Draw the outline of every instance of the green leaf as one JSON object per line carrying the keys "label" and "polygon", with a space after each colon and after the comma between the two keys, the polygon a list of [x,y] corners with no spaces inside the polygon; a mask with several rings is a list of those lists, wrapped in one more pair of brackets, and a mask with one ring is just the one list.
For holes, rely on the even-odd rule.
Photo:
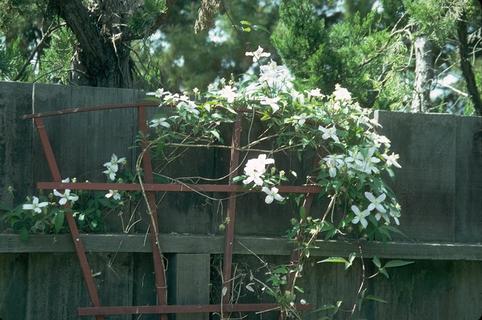
{"label": "green leaf", "polygon": [[329,258],[316,262],[319,263],[338,263],[349,264],[349,263],[345,258],[341,257],[329,257]]}
{"label": "green leaf", "polygon": [[221,138],[219,132],[216,130],[210,130],[209,132],[219,141],[221,141]]}
{"label": "green leaf", "polygon": [[413,261],[395,260],[390,260],[392,261],[388,261],[384,266],[384,268],[390,268],[406,266],[407,265],[412,264],[415,262]]}
{"label": "green leaf", "polygon": [[54,220],[54,227],[55,233],[59,233],[63,226],[64,222],[64,218],[65,216],[63,211],[58,211],[55,213]]}
{"label": "green leaf", "polygon": [[297,286],[294,286],[294,287],[298,292],[303,293],[304,293],[304,290],[301,288]]}
{"label": "green leaf", "polygon": [[375,256],[372,260],[373,262],[377,267],[378,268],[380,269],[381,267],[381,263],[379,258]]}
{"label": "green leaf", "polygon": [[238,182],[244,180],[244,176],[237,176],[233,178],[233,182],[237,183]]}
{"label": "green leaf", "polygon": [[385,268],[381,268],[379,269],[380,273],[382,273],[388,280],[389,276],[389,275]]}
{"label": "green leaf", "polygon": [[368,295],[363,298],[366,300],[370,300],[382,303],[388,303],[387,301],[373,295]]}
{"label": "green leaf", "polygon": [[288,269],[284,266],[280,266],[278,267],[272,271],[275,274],[286,274],[288,273]]}

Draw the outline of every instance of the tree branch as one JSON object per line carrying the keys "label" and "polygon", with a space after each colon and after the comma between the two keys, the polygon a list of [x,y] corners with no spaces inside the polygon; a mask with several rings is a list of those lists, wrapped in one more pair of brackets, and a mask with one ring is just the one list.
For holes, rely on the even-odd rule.
{"label": "tree branch", "polygon": [[466,82],[467,88],[468,93],[473,104],[475,110],[478,115],[482,115],[482,103],[471,64],[469,60],[469,54],[467,34],[467,24],[465,20],[465,12],[457,22],[457,32],[459,43],[460,64],[463,76]]}
{"label": "tree branch", "polygon": [[64,26],[66,25],[62,23],[60,24],[52,27],[52,26],[48,28],[47,32],[44,34],[39,42],[30,54],[28,58],[26,60],[20,71],[19,71],[17,75],[14,79],[14,81],[19,81],[23,76],[27,68],[31,61],[34,57],[36,53],[42,50],[45,45],[46,40],[52,35],[52,33]]}
{"label": "tree branch", "polygon": [[97,67],[102,70],[105,63],[108,59],[106,53],[110,48],[105,41],[97,27],[88,10],[83,4],[81,0],[51,0],[52,5],[57,8],[61,17],[65,20],[68,26],[76,36],[85,57],[91,57],[88,62],[92,65]]}

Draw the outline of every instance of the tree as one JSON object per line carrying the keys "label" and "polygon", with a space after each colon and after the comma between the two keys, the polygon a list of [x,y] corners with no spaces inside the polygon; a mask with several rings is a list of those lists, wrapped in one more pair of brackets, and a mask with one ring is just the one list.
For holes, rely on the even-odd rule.
{"label": "tree", "polygon": [[474,110],[481,114],[479,89],[482,83],[482,78],[476,70],[481,70],[481,17],[480,3],[473,0],[414,0],[354,1],[332,2],[325,2],[314,0],[283,0],[280,6],[280,18],[272,40],[283,60],[297,77],[300,85],[306,84],[315,85],[330,93],[337,82],[350,89],[363,106],[384,109],[423,111],[445,111],[470,114]]}
{"label": "tree", "polygon": [[[25,1],[2,0],[1,6],[6,9],[4,18],[10,12],[32,23],[21,26],[22,31],[28,31],[33,30],[34,34],[29,40],[35,45],[33,50],[28,50],[28,45],[24,46],[23,51],[30,51],[26,61],[13,78],[18,81],[25,76],[25,69],[33,58],[39,59],[43,49],[51,44],[54,32],[67,27],[70,32],[69,36],[75,38],[75,46],[72,53],[71,66],[71,78],[75,83],[96,86],[133,87],[132,70],[132,60],[130,54],[130,45],[132,41],[144,38],[156,31],[164,22],[166,7],[165,0],[151,0],[139,1],[135,0],[121,1],[109,0],[105,1],[95,0],[88,1],[76,0],[48,0],[38,1],[33,4]],[[6,31],[5,42],[11,44],[22,38],[16,35],[6,20],[1,27]]]}
{"label": "tree", "polygon": [[[202,89],[217,78],[230,78],[243,72],[250,66],[249,59],[244,53],[255,49],[259,45],[275,52],[268,40],[277,18],[277,6],[275,1],[244,0],[233,2],[222,1],[208,15],[204,4],[214,2],[210,0],[201,2],[189,0],[169,1],[165,7],[163,1],[156,0],[136,1],[93,1],[88,2],[77,0],[40,0],[35,2],[12,0],[0,0],[0,41],[0,59],[6,63],[0,66],[0,79],[125,87],[139,87],[150,90],[165,87],[174,91],[196,88]],[[196,25],[198,32],[193,32]]]}
{"label": "tree", "polygon": [[399,102],[398,95],[401,91],[399,86],[394,90],[398,75],[392,71],[402,69],[406,54],[406,49],[401,42],[402,31],[393,28],[401,17],[397,17],[391,21],[391,24],[380,27],[380,15],[369,11],[372,4],[367,1],[361,1],[357,7],[352,3],[344,9],[335,6],[331,7],[320,2],[305,0],[281,1],[279,23],[272,37],[274,43],[285,64],[289,66],[302,85],[318,86],[325,92],[332,92],[337,82],[350,90],[361,104],[366,107],[375,107],[384,109],[397,107],[391,105]]}

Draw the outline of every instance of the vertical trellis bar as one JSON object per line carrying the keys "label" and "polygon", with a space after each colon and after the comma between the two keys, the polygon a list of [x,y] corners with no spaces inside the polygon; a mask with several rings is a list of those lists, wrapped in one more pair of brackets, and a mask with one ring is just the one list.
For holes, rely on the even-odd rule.
{"label": "vertical trellis bar", "polygon": [[[165,268],[159,242],[159,236],[157,212],[156,199],[155,192],[147,191],[146,194],[150,226],[149,235],[153,256],[153,260],[155,276],[155,284],[157,296],[157,301],[158,305],[167,305],[167,288],[165,274]],[[147,183],[154,183],[152,165],[149,148],[145,139],[145,136],[148,131],[146,122],[145,107],[141,105],[138,108],[138,123],[139,129],[144,136],[142,140],[142,162],[144,173],[144,181]],[[161,320],[167,320],[167,315],[164,314],[159,316]]]}
{"label": "vertical trellis bar", "polygon": [[[76,253],[79,260],[84,280],[85,281],[90,299],[94,307],[100,307],[100,301],[96,285],[95,284],[85,251],[85,248],[81,239],[76,223],[74,219],[69,205],[67,203],[64,207],[66,210],[65,214],[69,228],[71,232],[71,237],[73,241]],[[34,122],[38,132],[43,150],[54,182],[61,182],[62,178],[47,134],[44,123],[42,118],[34,118]],[[96,316],[96,320],[103,320],[104,316]]]}
{"label": "vertical trellis bar", "polygon": [[[227,215],[228,219],[227,224],[225,240],[225,245],[223,263],[223,291],[225,294],[223,297],[223,303],[226,304],[230,303],[232,282],[232,260],[235,224],[236,206],[236,193],[230,193],[228,202]],[[239,151],[242,127],[242,113],[239,112],[233,127],[232,139],[230,155],[229,180],[229,184],[233,184],[233,179],[237,176],[240,152]]]}

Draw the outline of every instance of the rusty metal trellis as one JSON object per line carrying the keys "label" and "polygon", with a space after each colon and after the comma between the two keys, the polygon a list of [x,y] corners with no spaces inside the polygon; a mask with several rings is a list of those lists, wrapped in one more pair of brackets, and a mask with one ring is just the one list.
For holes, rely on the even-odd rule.
{"label": "rusty metal trellis", "polygon": [[[118,109],[133,108],[137,109],[137,120],[139,129],[145,138],[147,131],[147,126],[145,112],[146,108],[159,106],[155,103],[144,102],[131,104],[119,104],[65,109],[57,111],[24,115],[21,119],[33,119],[52,177],[52,181],[37,183],[37,188],[41,189],[105,191],[111,190],[132,191],[145,191],[149,215],[149,236],[153,258],[157,299],[157,306],[102,306],[99,297],[98,292],[78,229],[69,206],[65,205],[66,217],[89,296],[93,307],[78,307],[78,316],[95,316],[96,320],[103,320],[104,316],[128,314],[159,314],[161,320],[167,320],[167,314],[196,313],[213,313],[250,312],[272,310],[279,310],[279,305],[272,303],[240,304],[232,304],[230,293],[232,285],[232,260],[235,231],[236,205],[236,194],[248,192],[242,186],[233,184],[233,179],[237,174],[239,165],[240,147],[243,114],[244,110],[238,110],[238,114],[234,125],[231,146],[229,184],[154,184],[152,166],[149,149],[146,140],[142,141],[143,152],[142,165],[144,173],[144,180],[142,184],[134,183],[78,183],[62,182],[60,171],[44,125],[43,118],[77,113]],[[159,234],[156,201],[156,192],[167,192],[224,192],[229,194],[227,213],[228,225],[226,230],[223,265],[223,289],[225,293],[222,304],[210,305],[167,305],[167,287],[164,262],[159,242]],[[306,194],[304,206],[307,213],[313,199],[313,195],[320,192],[320,187],[307,185],[308,186],[279,186],[279,193],[295,193]],[[296,263],[299,258],[299,252],[294,248],[290,263]],[[295,304],[295,308],[299,310],[311,310],[311,305]],[[288,287],[292,285],[294,279],[291,276],[288,280]]]}

